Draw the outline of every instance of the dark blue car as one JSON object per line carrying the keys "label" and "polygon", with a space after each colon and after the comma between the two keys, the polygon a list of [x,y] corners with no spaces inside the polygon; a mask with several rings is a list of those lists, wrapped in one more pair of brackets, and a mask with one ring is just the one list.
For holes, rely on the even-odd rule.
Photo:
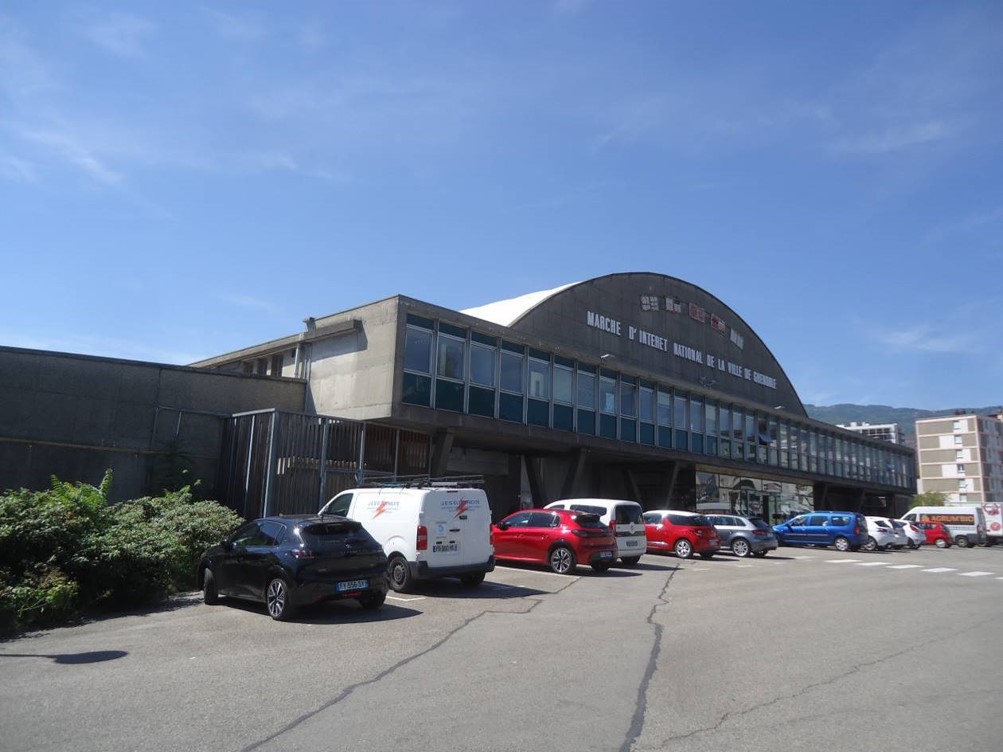
{"label": "dark blue car", "polygon": [[866,518],[862,514],[842,511],[824,511],[802,514],[772,528],[781,545],[833,546],[840,551],[857,551],[868,541],[868,535]]}

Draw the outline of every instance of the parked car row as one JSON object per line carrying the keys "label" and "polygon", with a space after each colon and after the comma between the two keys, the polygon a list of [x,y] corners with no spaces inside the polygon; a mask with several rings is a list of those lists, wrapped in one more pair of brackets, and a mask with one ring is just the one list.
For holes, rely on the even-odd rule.
{"label": "parked car row", "polygon": [[772,527],[761,519],[722,513],[707,514],[667,509],[645,511],[636,501],[590,498],[560,500],[540,509],[519,510],[493,525],[487,497],[482,489],[430,483],[419,487],[361,488],[338,493],[315,515],[271,516],[247,522],[202,556],[196,575],[206,604],[215,604],[224,596],[263,602],[270,617],[288,620],[301,606],[335,599],[355,599],[365,609],[380,609],[389,589],[405,593],[418,580],[456,576],[466,587],[479,585],[498,560],[542,564],[559,574],[571,574],[580,564],[604,573],[618,560],[628,567],[637,564],[642,554],[671,554],[684,559],[696,555],[708,559],[725,549],[738,557],[763,557],[780,545],[833,546],[842,552],[952,544],[952,533],[939,522],[896,520],[838,511],[811,512]]}

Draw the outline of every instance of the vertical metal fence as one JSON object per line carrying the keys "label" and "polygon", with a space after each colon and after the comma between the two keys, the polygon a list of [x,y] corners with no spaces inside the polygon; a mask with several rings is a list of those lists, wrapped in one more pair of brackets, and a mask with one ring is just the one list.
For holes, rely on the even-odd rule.
{"label": "vertical metal fence", "polygon": [[423,475],[429,472],[431,439],[429,435],[373,423],[353,421],[329,417],[269,410],[235,415],[228,420],[224,432],[219,475],[224,504],[248,519],[271,514],[315,513],[322,504],[342,490],[376,480],[394,480],[399,476]]}

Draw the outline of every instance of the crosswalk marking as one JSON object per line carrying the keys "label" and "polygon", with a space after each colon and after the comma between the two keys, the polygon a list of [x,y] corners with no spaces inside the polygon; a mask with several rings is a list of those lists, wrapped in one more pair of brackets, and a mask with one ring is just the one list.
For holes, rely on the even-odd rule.
{"label": "crosswalk marking", "polygon": [[875,562],[857,562],[857,566],[871,567],[878,566],[887,566],[885,562],[881,561]]}
{"label": "crosswalk marking", "polygon": [[959,576],[973,577],[977,577],[990,576],[994,574],[993,572],[981,571],[972,571],[970,572],[961,573]]}
{"label": "crosswalk marking", "polygon": [[954,568],[939,567],[937,568],[922,569],[923,572],[938,573],[953,572],[958,570]]}
{"label": "crosswalk marking", "polygon": [[891,569],[898,569],[896,570],[904,569],[921,568],[922,565],[912,564],[905,564],[901,565],[893,565],[888,567]]}
{"label": "crosswalk marking", "polygon": [[860,560],[854,559],[839,559],[837,560],[825,560],[829,563],[854,563]]}

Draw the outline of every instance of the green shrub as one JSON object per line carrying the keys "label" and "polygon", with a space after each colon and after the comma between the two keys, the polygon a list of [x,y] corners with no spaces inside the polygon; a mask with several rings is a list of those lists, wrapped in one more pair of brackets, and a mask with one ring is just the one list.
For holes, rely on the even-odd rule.
{"label": "green shrub", "polygon": [[77,610],[97,606],[115,608],[153,603],[173,593],[194,588],[197,562],[202,553],[243,521],[238,515],[214,501],[195,501],[189,487],[161,495],[113,504],[106,502],[111,480],[110,470],[99,486],[64,483],[54,478],[48,491],[9,491],[0,496],[0,634],[31,626],[48,625],[64,621]]}

